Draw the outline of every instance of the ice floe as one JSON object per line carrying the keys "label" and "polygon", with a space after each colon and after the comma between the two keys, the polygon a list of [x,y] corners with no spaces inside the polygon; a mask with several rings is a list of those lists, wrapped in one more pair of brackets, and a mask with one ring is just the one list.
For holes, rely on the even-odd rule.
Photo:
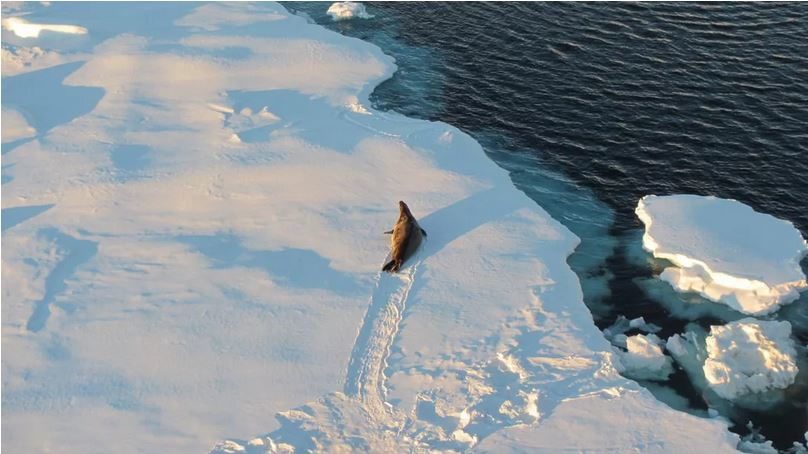
{"label": "ice floe", "polygon": [[335,21],[353,19],[353,18],[368,19],[374,17],[368,13],[365,6],[359,2],[346,1],[344,2],[336,2],[330,5],[326,13]]}
{"label": "ice floe", "polygon": [[808,288],[808,283],[799,262],[808,252],[808,245],[793,224],[756,211],[738,201],[692,195],[655,196],[650,194],[639,201],[635,212],[645,225],[643,247],[657,258],[667,259],[677,266],[664,269],[660,277],[678,290],[697,292],[709,300],[723,303],[742,313],[753,315],[767,314],[798,298],[798,291]]}
{"label": "ice floe", "polygon": [[713,326],[705,342],[708,356],[703,367],[707,382],[717,394],[727,399],[732,399],[740,395],[763,392],[775,389],[783,389],[793,383],[797,374],[796,353],[791,337],[791,324],[786,321],[760,321],[749,317],[723,326]]}
{"label": "ice floe", "polygon": [[20,17],[9,17],[2,20],[2,27],[10,31],[19,37],[24,38],[37,38],[42,31],[47,31],[68,34],[78,34],[80,35],[87,34],[87,29],[83,27],[72,25],[48,24],[42,24],[32,23]]}
{"label": "ice floe", "polygon": [[636,379],[653,380],[666,380],[673,371],[672,362],[671,358],[664,354],[662,348],[665,342],[653,334],[646,335],[640,334],[625,338],[626,351],[619,350],[618,352],[623,368],[623,373],[628,376]]}
{"label": "ice floe", "polygon": [[689,375],[694,386],[701,390],[707,403],[724,415],[733,413],[733,405],[754,409],[766,409],[783,400],[788,387],[795,381],[798,371],[795,345],[791,337],[791,325],[787,322],[758,320],[753,318],[746,318],[720,326],[712,326],[708,332],[696,324],[689,324],[684,333],[671,336],[666,343],[667,350]]}

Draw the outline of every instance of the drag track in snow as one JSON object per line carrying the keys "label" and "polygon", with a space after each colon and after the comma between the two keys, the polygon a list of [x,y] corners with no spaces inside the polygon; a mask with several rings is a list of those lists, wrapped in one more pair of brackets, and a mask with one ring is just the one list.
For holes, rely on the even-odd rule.
{"label": "drag track in snow", "polygon": [[391,347],[399,330],[399,325],[403,318],[408,296],[414,282],[420,259],[399,274],[388,274],[380,271],[377,276],[375,288],[364,320],[354,345],[349,363],[344,391],[349,396],[355,397],[364,402],[370,414],[378,417],[387,412],[390,407],[386,402],[385,374],[384,374]]}

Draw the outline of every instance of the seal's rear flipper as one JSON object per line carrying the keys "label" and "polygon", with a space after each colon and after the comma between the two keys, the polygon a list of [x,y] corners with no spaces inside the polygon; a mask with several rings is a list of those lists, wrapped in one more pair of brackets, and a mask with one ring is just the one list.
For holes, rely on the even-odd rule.
{"label": "seal's rear flipper", "polygon": [[426,231],[424,229],[420,228],[420,230],[424,237],[428,236]]}
{"label": "seal's rear flipper", "polygon": [[383,266],[382,270],[388,272],[395,272],[399,270],[401,264],[400,261],[394,260],[392,260]]}

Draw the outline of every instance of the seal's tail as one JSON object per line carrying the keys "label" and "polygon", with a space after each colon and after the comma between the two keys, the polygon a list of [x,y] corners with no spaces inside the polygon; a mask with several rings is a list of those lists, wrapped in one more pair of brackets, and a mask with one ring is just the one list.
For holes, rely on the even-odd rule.
{"label": "seal's tail", "polygon": [[388,263],[383,266],[382,270],[388,272],[397,272],[400,268],[401,264],[401,260],[394,260],[396,259],[389,261]]}

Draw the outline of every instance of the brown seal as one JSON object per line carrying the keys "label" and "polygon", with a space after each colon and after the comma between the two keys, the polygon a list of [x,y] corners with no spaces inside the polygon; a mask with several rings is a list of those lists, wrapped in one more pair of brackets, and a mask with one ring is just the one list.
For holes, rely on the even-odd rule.
{"label": "brown seal", "polygon": [[407,206],[403,201],[399,201],[400,215],[395,227],[390,231],[384,233],[388,234],[392,234],[391,241],[391,260],[383,266],[382,270],[389,272],[397,272],[405,261],[413,255],[427,234],[419,225]]}

